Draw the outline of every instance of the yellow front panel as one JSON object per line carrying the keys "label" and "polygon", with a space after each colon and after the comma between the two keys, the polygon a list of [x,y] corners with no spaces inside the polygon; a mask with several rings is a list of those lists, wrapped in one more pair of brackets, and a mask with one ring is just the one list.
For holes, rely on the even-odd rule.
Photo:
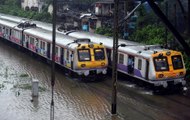
{"label": "yellow front panel", "polygon": [[[181,57],[181,53],[180,52],[169,50],[171,51],[165,51],[159,52],[155,54],[151,55],[154,57],[152,58],[157,57],[162,54],[163,54],[164,57],[167,57],[169,70],[167,71],[155,71],[156,73],[156,79],[166,79],[175,78],[184,77],[186,73],[185,67],[181,68],[183,69],[178,69],[174,70],[173,64],[172,61],[171,56],[180,55]],[[184,62],[183,65],[184,67]],[[169,53],[171,54],[168,54]],[[183,60],[182,61],[183,63]]]}
{"label": "yellow front panel", "polygon": [[[84,47],[90,49],[91,61],[80,61],[82,62],[78,61],[78,65],[77,65],[79,69],[84,68],[82,69],[95,68],[102,68],[107,67],[108,63],[107,58],[105,51],[104,50],[105,56],[105,60],[101,60],[97,61],[95,59],[94,52],[94,48],[103,48],[105,47],[99,44],[93,44],[93,46],[91,49],[88,44],[82,46],[86,46]],[[79,49],[81,48],[83,47],[79,47]]]}

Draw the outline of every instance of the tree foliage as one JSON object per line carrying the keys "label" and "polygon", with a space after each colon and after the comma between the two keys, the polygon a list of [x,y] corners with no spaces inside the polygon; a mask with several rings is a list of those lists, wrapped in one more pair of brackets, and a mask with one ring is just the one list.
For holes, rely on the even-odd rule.
{"label": "tree foliage", "polygon": [[33,11],[29,10],[31,11],[24,11],[22,8],[21,10],[20,3],[19,4],[20,0],[0,0],[3,4],[0,5],[0,12],[3,13],[12,15],[17,16],[23,17],[27,18],[41,21],[46,22],[50,22],[52,21],[52,17],[47,11],[47,9],[45,9],[40,13]]}
{"label": "tree foliage", "polygon": [[[165,32],[165,28],[163,26],[159,26],[152,24],[154,25],[149,25],[145,26],[142,28],[135,30],[137,31],[133,33],[130,37],[131,40],[135,40],[134,41],[143,43],[148,44],[158,44],[162,45],[166,44],[165,38],[166,40]],[[173,39],[170,33],[167,37],[167,39],[171,40]]]}
{"label": "tree foliage", "polygon": [[95,33],[107,36],[111,36],[109,37],[113,36],[113,32],[111,28],[105,27],[100,27],[96,29],[95,32]]}

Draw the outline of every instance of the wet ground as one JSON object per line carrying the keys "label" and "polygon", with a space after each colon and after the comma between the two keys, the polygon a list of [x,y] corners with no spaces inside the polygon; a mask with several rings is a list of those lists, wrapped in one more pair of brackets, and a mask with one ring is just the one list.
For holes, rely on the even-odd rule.
{"label": "wet ground", "polygon": [[[150,90],[138,86],[132,82],[124,80],[118,80],[118,91],[117,108],[118,115],[114,116],[110,115],[111,107],[111,78],[108,77],[106,80],[97,82],[83,82],[77,79],[73,79],[69,77],[60,71],[56,71],[56,79],[54,95],[55,109],[55,120],[190,120],[190,99],[189,94],[187,89],[186,94],[182,93],[174,93],[162,95],[156,95]],[[35,59],[25,53],[19,51],[1,42],[0,43],[0,120],[46,120],[50,119],[51,86],[50,80],[51,76],[50,77],[51,72],[50,67],[46,64]],[[31,79],[38,79],[40,84],[40,88],[39,97],[32,100],[31,93]]]}

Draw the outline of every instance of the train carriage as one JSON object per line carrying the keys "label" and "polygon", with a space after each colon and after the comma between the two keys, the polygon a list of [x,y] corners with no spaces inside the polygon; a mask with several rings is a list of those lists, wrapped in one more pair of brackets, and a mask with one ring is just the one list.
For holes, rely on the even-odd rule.
{"label": "train carriage", "polygon": [[[79,39],[61,34],[56,34],[55,60],[55,62],[61,66],[66,68],[73,73],[74,73],[80,76],[85,76],[87,77],[97,75],[99,76],[104,75],[107,73],[107,64],[108,66],[107,57],[104,45],[100,43],[97,44],[90,41],[90,39]],[[1,34],[3,34],[2,38],[11,42],[18,46],[20,46],[28,50],[32,53],[37,54],[49,60],[53,59],[52,58],[52,32],[38,27],[37,26],[32,24],[33,25],[22,26],[19,24],[14,22],[2,20],[0,20],[0,28],[5,28],[9,31],[7,32],[2,29],[0,31],[2,31]]]}
{"label": "train carriage", "polygon": [[[182,55],[180,52],[162,48],[161,46],[153,45],[145,45],[130,41],[126,40],[119,39],[118,44],[119,47],[121,44],[126,44],[126,47],[120,47],[118,49],[118,71],[133,77],[137,78],[146,82],[154,85],[155,86],[162,86],[166,88],[169,84],[176,85],[184,85],[187,83],[184,79],[186,72],[186,71]],[[110,51],[106,53],[111,55],[107,57],[110,63],[112,62],[112,56],[113,38],[86,32],[78,31],[70,31],[65,33],[65,34],[69,36],[81,38],[85,36],[86,38],[90,39],[94,42],[96,43],[98,42],[102,42],[105,46],[107,50],[105,51]],[[110,66],[111,68],[111,63]]]}

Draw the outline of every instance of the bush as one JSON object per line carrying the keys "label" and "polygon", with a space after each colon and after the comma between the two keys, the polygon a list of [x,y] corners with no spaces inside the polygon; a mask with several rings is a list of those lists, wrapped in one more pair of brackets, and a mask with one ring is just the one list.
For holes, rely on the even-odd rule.
{"label": "bush", "polygon": [[[148,25],[140,29],[136,30],[136,32],[135,32],[129,37],[130,39],[131,40],[142,43],[149,44],[158,44],[162,45],[166,44],[165,37],[165,28],[159,25],[160,26],[154,25]],[[171,34],[170,33],[167,37],[168,40],[172,40],[173,39]]]}
{"label": "bush", "polygon": [[113,36],[113,32],[111,28],[104,27],[100,27],[96,29],[95,32],[95,33],[107,36],[111,36],[109,37]]}

